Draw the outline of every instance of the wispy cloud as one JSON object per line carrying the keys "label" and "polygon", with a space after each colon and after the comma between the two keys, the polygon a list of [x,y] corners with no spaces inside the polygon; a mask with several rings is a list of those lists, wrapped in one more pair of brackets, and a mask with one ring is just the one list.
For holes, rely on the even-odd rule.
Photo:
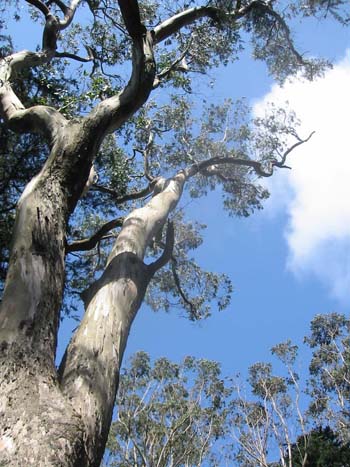
{"label": "wispy cloud", "polygon": [[315,134],[309,142],[296,150],[291,156],[288,162],[294,170],[280,173],[269,181],[271,200],[267,207],[270,212],[284,208],[289,220],[285,232],[289,250],[288,267],[297,275],[314,274],[327,285],[331,293],[342,301],[350,299],[350,51],[345,58],[326,73],[324,77],[312,82],[302,82],[295,80],[285,84],[282,88],[275,85],[265,97],[254,105],[255,113],[261,113],[268,101],[283,104],[286,100],[302,122],[299,134],[304,137],[314,130]]}

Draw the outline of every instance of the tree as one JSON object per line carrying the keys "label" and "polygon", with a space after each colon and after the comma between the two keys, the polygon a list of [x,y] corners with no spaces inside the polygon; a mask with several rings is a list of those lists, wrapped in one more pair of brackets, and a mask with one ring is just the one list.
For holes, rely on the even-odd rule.
{"label": "tree", "polygon": [[324,428],[320,427],[311,431],[307,436],[307,444],[305,449],[304,436],[302,439],[298,438],[296,442],[292,447],[293,463],[294,467],[327,467],[331,465],[334,467],[341,467],[349,465],[350,461],[350,447],[349,443],[343,445],[335,433],[327,426]]}
{"label": "tree", "polygon": [[213,446],[218,438],[223,437],[225,432],[225,401],[229,392],[220,376],[220,369],[217,363],[205,360],[200,360],[189,357],[185,358],[182,364],[175,364],[164,358],[160,358],[151,365],[149,356],[143,352],[139,352],[132,359],[129,367],[122,372],[118,394],[118,404],[116,420],[112,424],[108,443],[109,461],[106,465],[131,466],[175,466],[191,465],[202,466],[204,461],[211,465],[218,465],[219,457]]}
{"label": "tree", "polygon": [[[131,324],[149,288],[149,303],[167,308],[175,295],[193,320],[208,315],[211,301],[216,300],[220,309],[226,307],[232,286],[225,277],[204,271],[186,255],[200,243],[198,224],[187,222],[175,209],[185,189],[193,198],[221,185],[225,206],[231,214],[248,215],[268,195],[255,179],[272,175],[274,167],[284,167],[289,151],[306,141],[296,133],[294,117],[276,109],[265,119],[256,119],[252,128],[244,119],[239,107],[232,113],[228,104],[207,106],[201,125],[191,117],[190,102],[182,93],[190,93],[193,79],[237,57],[242,46],[240,34],[250,34],[256,59],[264,59],[278,80],[301,70],[310,78],[321,68],[317,63],[305,60],[295,49],[284,16],[269,3],[258,0],[229,2],[166,2],[159,6],[152,2],[93,0],[51,1],[29,0],[31,20],[44,23],[41,46],[35,51],[15,52],[11,36],[1,33],[0,111],[4,126],[0,136],[4,140],[2,172],[3,225],[1,239],[1,273],[6,279],[0,313],[1,420],[0,448],[1,462],[7,465],[96,466],[100,463],[110,426],[121,361]],[[55,364],[57,334],[62,307],[69,311],[76,306],[76,293],[82,296],[85,312],[57,370]],[[8,0],[1,5],[3,17],[15,7],[15,20],[21,20],[16,0]],[[150,98],[154,88],[163,93],[158,105]],[[130,78],[126,81],[127,63],[131,64]],[[152,262],[143,262],[146,254]]]}
{"label": "tree", "polygon": [[[301,370],[303,377],[299,376],[295,369],[301,363],[298,359],[298,347],[289,341],[274,346],[271,350],[272,356],[277,357],[279,370],[276,374],[272,363],[260,362],[253,364],[248,370],[248,376],[244,384],[240,377],[224,377],[217,362],[186,357],[180,365],[161,357],[152,364],[148,355],[143,352],[137,353],[122,372],[115,418],[110,433],[106,466],[199,466],[235,465],[241,467],[311,467],[348,466],[350,461],[350,444],[341,434],[349,431],[350,423],[348,418],[342,426],[338,424],[337,406],[341,409],[338,393],[329,392],[328,403],[335,410],[322,418],[319,413],[312,409],[318,399],[318,394],[308,394],[307,387],[314,384],[313,366],[314,356],[311,356],[310,371],[307,375],[307,361],[303,363]],[[318,315],[311,321],[311,333],[306,339],[307,344],[315,335],[315,327],[319,328],[317,335],[329,335],[330,322],[343,322],[344,316],[334,313],[327,315]],[[330,359],[334,359],[334,349],[327,348],[319,359],[319,367],[327,369]],[[349,329],[344,329],[343,338],[349,337]]]}
{"label": "tree", "polygon": [[[233,449],[235,459],[241,466],[250,467],[258,465],[262,467],[283,466],[281,467],[309,466],[348,465],[350,452],[348,437],[350,422],[345,406],[348,399],[347,375],[349,370],[349,363],[345,358],[349,350],[349,321],[344,315],[333,313],[322,315],[316,315],[311,322],[311,333],[305,337],[305,342],[312,350],[308,376],[302,379],[295,368],[297,365],[298,347],[289,341],[274,346],[270,351],[283,365],[286,370],[284,374],[274,374],[272,364],[260,362],[249,367],[248,387],[245,392],[240,381],[235,383],[235,396],[230,405],[233,419],[230,424],[232,436],[234,440]],[[279,462],[271,462],[271,453],[279,452]]]}
{"label": "tree", "polygon": [[312,359],[310,365],[310,377],[309,392],[312,398],[311,410],[315,417],[326,420],[333,420],[332,425],[339,435],[341,440],[349,442],[350,402],[350,340],[349,335],[350,321],[346,316],[336,313],[332,313],[328,315],[317,315],[311,323],[311,335],[307,337],[306,341],[312,350]]}

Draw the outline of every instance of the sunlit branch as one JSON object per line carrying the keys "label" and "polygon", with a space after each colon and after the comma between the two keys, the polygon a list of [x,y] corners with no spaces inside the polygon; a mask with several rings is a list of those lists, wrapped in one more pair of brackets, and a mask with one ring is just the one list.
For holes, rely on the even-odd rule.
{"label": "sunlit branch", "polygon": [[264,6],[270,9],[270,7],[264,2],[260,0],[256,0],[251,2],[247,5],[241,8],[236,8],[235,11],[223,13],[222,9],[210,6],[197,7],[188,9],[179,13],[164,21],[154,29],[155,42],[158,43],[164,40],[184,27],[193,23],[199,19],[204,18],[210,18],[219,25],[226,20],[237,20],[243,17],[250,12],[253,8]]}
{"label": "sunlit branch", "polygon": [[155,42],[158,43],[164,40],[170,36],[177,32],[182,28],[190,24],[199,19],[204,17],[208,17],[216,21],[220,10],[214,7],[196,7],[181,12],[164,21],[154,29],[154,34]]}
{"label": "sunlit branch", "polygon": [[63,13],[64,17],[59,23],[60,25],[60,29],[64,29],[68,27],[72,21],[73,20],[76,9],[79,4],[81,0],[71,0],[70,4],[71,5],[67,6],[60,0],[54,0],[54,3],[60,8]]}
{"label": "sunlit branch", "polygon": [[152,33],[148,32],[140,20],[140,15],[138,9],[138,1],[133,1],[119,0],[119,5],[125,25],[129,35],[132,39],[133,44],[132,65],[132,71],[130,79],[125,88],[118,94],[103,101],[94,108],[90,114],[86,117],[87,125],[92,133],[102,139],[106,134],[111,132],[118,128],[143,105],[151,93],[155,75],[155,65],[153,49],[154,42]]}

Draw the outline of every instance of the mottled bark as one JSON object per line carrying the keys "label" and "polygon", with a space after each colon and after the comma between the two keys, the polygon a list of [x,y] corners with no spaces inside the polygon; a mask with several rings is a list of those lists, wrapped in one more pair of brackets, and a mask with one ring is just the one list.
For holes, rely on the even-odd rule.
{"label": "mottled bark", "polygon": [[68,348],[60,369],[62,390],[69,397],[77,411],[83,418],[87,437],[85,446],[90,458],[98,453],[102,454],[110,425],[121,362],[132,322],[143,300],[147,286],[155,271],[154,265],[147,266],[143,261],[146,249],[180,199],[185,178],[184,174],[180,174],[167,183],[166,187],[145,206],[132,212],[124,221],[122,229],[109,257],[106,269],[101,278],[87,290],[84,297],[86,306],[84,317]]}
{"label": "mottled bark", "polygon": [[[40,105],[26,110],[11,88],[11,78],[23,68],[48,62],[55,54],[57,31],[67,26],[72,19],[77,3],[73,1],[68,9],[62,4],[64,18],[61,22],[52,19],[45,4],[38,0],[30,3],[40,7],[47,18],[42,51],[37,53],[24,51],[3,59],[0,68],[0,114],[12,129],[19,132],[37,132],[45,137],[51,152],[40,173],[28,184],[18,204],[9,268],[0,313],[0,464],[12,466],[96,466],[100,464],[116,394],[118,366],[114,361],[117,352],[119,362],[131,322],[143,296],[147,282],[142,277],[148,270],[141,260],[134,268],[133,253],[126,250],[122,256],[126,259],[111,263],[103,276],[107,282],[116,281],[117,286],[134,282],[138,289],[136,296],[132,285],[116,308],[112,308],[106,321],[110,326],[108,331],[95,326],[94,319],[89,329],[87,345],[81,341],[80,334],[87,335],[84,323],[67,352],[67,360],[62,366],[63,378],[59,378],[55,365],[56,342],[64,282],[65,237],[67,221],[82,193],[101,142],[107,133],[117,128],[144,103],[152,89],[155,73],[151,35],[143,31],[142,36],[133,36],[133,69],[129,83],[119,95],[100,104],[92,114],[80,121],[69,122],[54,109]],[[97,285],[96,293],[86,311],[86,316],[103,316],[106,289]],[[93,397],[89,396],[88,384],[93,386]],[[103,332],[114,339],[103,338]],[[81,355],[77,360],[77,347]]]}

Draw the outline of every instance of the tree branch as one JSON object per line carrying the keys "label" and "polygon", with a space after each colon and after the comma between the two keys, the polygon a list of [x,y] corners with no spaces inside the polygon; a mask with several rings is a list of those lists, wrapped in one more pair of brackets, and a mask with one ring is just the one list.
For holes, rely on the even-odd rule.
{"label": "tree branch", "polygon": [[50,12],[49,8],[40,0],[26,0],[27,2],[28,3],[40,10],[44,15],[46,17]]}
{"label": "tree branch", "polygon": [[128,201],[139,199],[143,198],[153,192],[155,186],[159,179],[157,178],[152,180],[148,185],[148,186],[141,190],[136,192],[130,193],[120,197],[118,197],[118,193],[113,190],[103,186],[95,184],[92,185],[92,189],[111,195],[113,197],[116,204],[121,204]]}
{"label": "tree branch", "polygon": [[263,5],[268,6],[260,0],[254,0],[247,5],[234,11],[225,13],[219,8],[207,6],[191,8],[174,15],[163,22],[154,29],[154,39],[157,44],[177,32],[182,28],[193,23],[197,20],[206,17],[211,19],[215,22],[219,24],[226,19],[235,20],[243,17],[256,7],[260,7]]}
{"label": "tree branch", "polygon": [[172,257],[173,250],[174,246],[174,227],[173,222],[169,221],[168,220],[167,229],[165,247],[161,256],[155,261],[148,266],[149,273],[152,276],[160,269],[168,263]]}
{"label": "tree branch", "polygon": [[65,7],[65,20],[60,23],[56,17],[51,13],[47,5],[40,0],[25,0],[30,4],[40,10],[45,16],[46,20],[43,35],[43,40],[42,51],[38,52],[32,52],[25,50],[8,56],[0,61],[0,113],[4,120],[8,122],[12,129],[21,132],[33,131],[43,134],[52,140],[56,134],[59,127],[66,123],[66,119],[57,111],[52,108],[43,106],[38,106],[25,110],[23,105],[14,92],[9,82],[20,70],[48,63],[56,54],[57,41],[59,30],[66,28],[73,18],[76,8],[80,0],[72,0],[70,7]]}
{"label": "tree branch", "polygon": [[63,12],[64,18],[59,22],[61,30],[67,28],[73,20],[76,9],[80,2],[80,0],[71,0],[70,4],[71,5],[67,6],[60,0],[54,0],[54,2],[61,10]]}
{"label": "tree branch", "polygon": [[273,159],[269,162],[270,170],[266,171],[262,162],[253,160],[230,157],[213,157],[193,164],[184,170],[186,179],[190,178],[198,173],[207,169],[212,166],[227,164],[229,164],[250,167],[255,171],[258,176],[263,177],[268,177],[272,176],[274,167],[283,168],[289,168],[285,164],[288,155],[297,147],[307,142],[312,136],[314,133],[313,131],[306,139],[297,141],[296,143],[286,150],[280,160]]}
{"label": "tree branch", "polygon": [[121,93],[105,100],[96,106],[86,118],[87,125],[96,137],[102,139],[106,134],[114,131],[118,128],[146,102],[152,89],[156,70],[153,51],[153,35],[147,31],[140,21],[137,1],[119,0],[119,4],[125,25],[133,43],[132,72],[130,79],[127,85]]}
{"label": "tree branch", "polygon": [[95,58],[91,48],[90,47],[86,47],[87,53],[88,51],[88,56],[86,57],[82,57],[72,53],[66,52],[57,52],[56,50],[55,57],[60,58],[67,58],[72,59],[77,61],[86,63],[87,62],[93,61]]}
{"label": "tree branch", "polygon": [[139,40],[146,32],[146,28],[141,22],[139,7],[137,0],[118,0],[118,2],[125,25],[128,33],[133,40]]}
{"label": "tree branch", "polygon": [[189,51],[191,42],[190,42],[184,51],[171,65],[167,67],[159,73],[157,75],[155,81],[153,85],[153,89],[157,88],[160,84],[162,80],[163,79],[167,77],[172,71],[188,71],[188,69],[187,65],[185,61],[185,57]]}
{"label": "tree branch", "polygon": [[64,116],[60,114],[57,110],[51,107],[39,105],[26,109],[13,91],[9,83],[5,83],[0,88],[0,115],[8,124],[11,129],[20,133],[29,132],[38,133],[44,135],[50,145],[51,145],[59,130],[65,126],[67,122]]}
{"label": "tree branch", "polygon": [[185,26],[191,24],[197,20],[204,17],[208,17],[216,21],[220,12],[218,8],[206,6],[207,7],[197,7],[185,10],[169,18],[163,22],[154,29],[154,38],[156,43],[161,42],[178,31]]}
{"label": "tree branch", "polygon": [[171,266],[174,280],[177,289],[179,293],[179,294],[186,305],[189,306],[190,310],[190,318],[194,320],[198,319],[198,315],[197,310],[195,306],[187,297],[182,289],[179,277],[176,268],[176,263],[177,263],[175,258],[172,258]]}
{"label": "tree branch", "polygon": [[121,227],[125,218],[121,217],[108,222],[105,224],[93,235],[90,238],[76,241],[70,244],[66,244],[66,254],[77,251],[85,251],[92,250],[103,237],[105,235],[111,230],[117,227]]}

